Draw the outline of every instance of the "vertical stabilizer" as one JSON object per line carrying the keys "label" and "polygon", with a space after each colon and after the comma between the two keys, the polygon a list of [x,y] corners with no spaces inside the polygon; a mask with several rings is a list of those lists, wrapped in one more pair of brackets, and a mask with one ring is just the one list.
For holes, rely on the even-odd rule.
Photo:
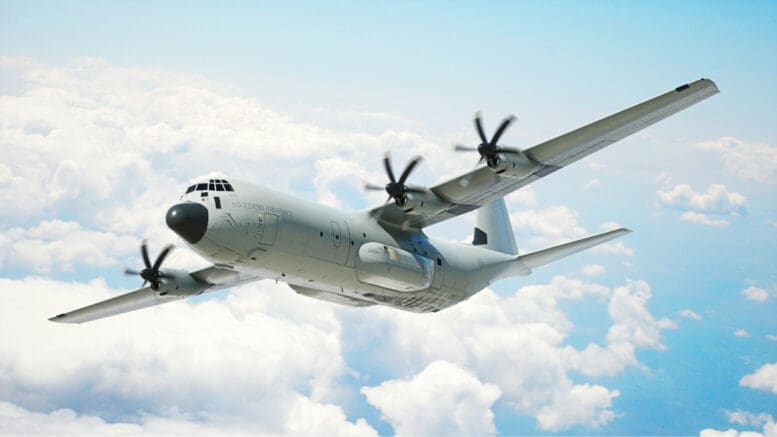
{"label": "vertical stabilizer", "polygon": [[476,225],[474,232],[473,245],[484,247],[496,251],[508,254],[517,254],[518,250],[513,231],[505,205],[504,199],[500,197],[492,202],[478,209],[476,213]]}

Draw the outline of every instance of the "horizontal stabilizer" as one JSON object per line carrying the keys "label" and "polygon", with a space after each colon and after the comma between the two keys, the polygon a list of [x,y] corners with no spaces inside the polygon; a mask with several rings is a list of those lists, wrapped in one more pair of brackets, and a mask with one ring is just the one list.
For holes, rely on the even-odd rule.
{"label": "horizontal stabilizer", "polygon": [[517,261],[521,264],[531,269],[537,267],[550,263],[578,252],[601,244],[632,232],[630,229],[622,228],[595,235],[578,240],[533,252],[517,257]]}

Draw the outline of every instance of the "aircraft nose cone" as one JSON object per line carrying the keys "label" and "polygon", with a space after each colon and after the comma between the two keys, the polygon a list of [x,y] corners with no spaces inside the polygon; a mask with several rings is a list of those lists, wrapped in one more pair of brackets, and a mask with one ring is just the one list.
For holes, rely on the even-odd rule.
{"label": "aircraft nose cone", "polygon": [[175,205],[170,208],[166,215],[166,225],[171,229],[188,242],[194,244],[201,240],[207,230],[208,220],[208,209],[202,205],[197,203],[188,202]]}

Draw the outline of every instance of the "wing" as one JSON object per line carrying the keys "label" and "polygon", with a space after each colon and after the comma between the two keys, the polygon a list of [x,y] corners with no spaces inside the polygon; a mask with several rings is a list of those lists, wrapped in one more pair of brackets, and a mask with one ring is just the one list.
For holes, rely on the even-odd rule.
{"label": "wing", "polygon": [[518,155],[503,156],[503,163],[495,169],[483,165],[467,173],[433,187],[403,208],[391,203],[371,210],[370,214],[380,220],[381,224],[406,228],[422,228],[468,212],[546,176],[611,144],[718,93],[718,89],[714,82],[708,79],[702,79],[692,83],[683,85],[673,90],[548,141],[535,146]]}
{"label": "wing", "polygon": [[175,290],[169,290],[161,289],[155,292],[149,286],[121,295],[78,309],[52,317],[49,321],[64,323],[81,323],[161,304],[208,292],[233,286],[260,279],[259,277],[216,266],[212,266],[187,274],[190,278],[186,287]]}

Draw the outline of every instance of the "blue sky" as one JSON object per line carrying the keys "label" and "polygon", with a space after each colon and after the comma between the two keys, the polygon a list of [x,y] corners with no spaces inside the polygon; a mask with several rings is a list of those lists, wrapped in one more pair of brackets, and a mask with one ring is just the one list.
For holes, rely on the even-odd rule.
{"label": "blue sky", "polygon": [[[0,347],[0,428],[8,432],[26,423],[48,433],[66,424],[73,433],[116,431],[120,425],[152,433],[226,431],[296,433],[325,430],[329,433],[688,434],[732,429],[774,433],[777,404],[777,150],[777,5],[773,2],[682,2],[666,2],[347,3],[192,3],[0,2],[0,198],[7,207],[0,211],[0,290],[9,302],[0,318],[3,333],[26,332]],[[412,177],[429,185],[472,167],[473,157],[449,151],[454,142],[474,143],[471,114],[482,109],[488,131],[509,113],[520,119],[505,135],[504,143],[525,148],[700,77],[715,79],[721,93],[507,198],[521,251],[596,233],[612,221],[636,231],[606,253],[591,251],[536,271],[531,277],[505,281],[437,317],[420,317],[383,309],[350,310],[296,296],[283,286],[262,282],[191,303],[178,303],[73,329],[47,323],[44,317],[136,286],[120,270],[138,262],[137,245],[146,236],[155,247],[178,241],[171,263],[182,267],[204,265],[165,228],[161,216],[192,178],[216,171],[329,204],[356,209],[380,203],[382,197],[359,191],[362,180],[382,181],[379,156],[390,149],[398,162],[420,153],[427,158]],[[430,228],[430,234],[461,241],[469,237],[474,218],[465,217]],[[426,423],[416,410],[435,418],[463,412],[459,421]],[[551,376],[541,382],[521,381],[518,374]],[[494,346],[478,332],[512,340]],[[206,363],[201,370],[182,358],[187,354]],[[522,356],[522,346],[547,355]],[[69,364],[60,373],[54,364],[64,357]]]}

